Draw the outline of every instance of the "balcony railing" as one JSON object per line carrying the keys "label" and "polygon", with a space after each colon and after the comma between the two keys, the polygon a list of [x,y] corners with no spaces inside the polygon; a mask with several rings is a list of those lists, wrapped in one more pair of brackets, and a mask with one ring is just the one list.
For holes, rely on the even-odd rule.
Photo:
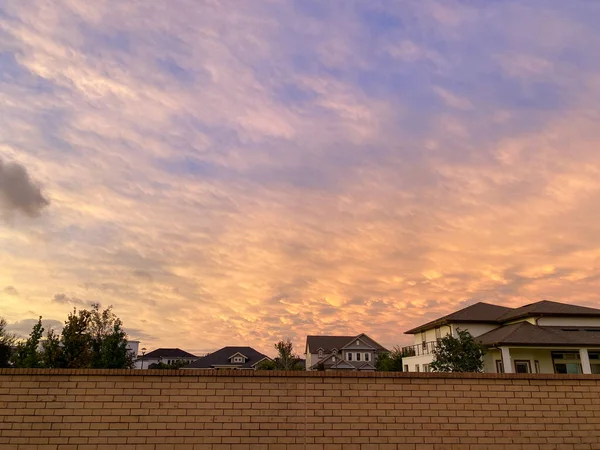
{"label": "balcony railing", "polygon": [[410,346],[403,347],[402,350],[403,357],[418,356],[428,355],[433,354],[433,350],[437,347],[438,343],[437,341],[430,341],[428,342],[423,342],[422,344],[418,344]]}

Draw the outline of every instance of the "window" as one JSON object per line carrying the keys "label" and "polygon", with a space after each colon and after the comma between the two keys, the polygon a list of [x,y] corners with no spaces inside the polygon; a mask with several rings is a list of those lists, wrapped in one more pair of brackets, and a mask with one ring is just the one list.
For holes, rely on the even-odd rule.
{"label": "window", "polygon": [[429,365],[427,364],[423,364],[423,371],[425,372],[429,372]]}
{"label": "window", "polygon": [[495,361],[496,367],[496,373],[504,373],[503,361],[501,360],[497,360]]}
{"label": "window", "polygon": [[518,373],[531,373],[530,361],[526,360],[515,360],[515,372]]}
{"label": "window", "polygon": [[541,373],[540,368],[540,364],[538,360],[536,360],[534,361],[535,373]]}
{"label": "window", "polygon": [[435,329],[435,333],[436,339],[437,340],[441,339],[441,328],[439,327]]}
{"label": "window", "polygon": [[352,356],[354,355],[350,352],[347,352],[347,359],[348,361],[352,361],[353,360]]}
{"label": "window", "polygon": [[409,367],[406,363],[404,366],[404,372],[409,372]]}
{"label": "window", "polygon": [[361,361],[361,355],[360,353],[356,353],[356,361]]}
{"label": "window", "polygon": [[356,345],[360,345],[360,341],[358,339],[356,342]]}
{"label": "window", "polygon": [[333,355],[337,355],[338,352],[337,349],[333,349],[333,352],[332,350]]}
{"label": "window", "polygon": [[600,374],[600,352],[590,352],[592,351],[588,352],[588,353],[590,361],[592,374]]}
{"label": "window", "polygon": [[239,356],[235,356],[233,359],[233,363],[234,362],[238,363],[243,362],[243,358]]}
{"label": "window", "polygon": [[366,361],[370,361],[370,355],[369,353],[365,353],[364,356],[364,360]]}
{"label": "window", "polygon": [[415,372],[420,372],[420,369],[419,364],[416,364],[415,367]]}
{"label": "window", "polygon": [[580,357],[579,352],[552,352],[552,356],[554,367],[554,372],[558,374],[582,374],[582,368],[580,362]]}
{"label": "window", "polygon": [[581,365],[578,363],[560,363],[554,365],[555,369],[555,373],[562,374],[581,374],[582,372]]}
{"label": "window", "polygon": [[321,349],[319,349],[318,353],[318,357],[321,358],[323,357],[323,350]]}
{"label": "window", "polygon": [[421,339],[423,344],[425,344],[427,340],[426,337],[426,332],[424,331],[422,332],[421,333]]}

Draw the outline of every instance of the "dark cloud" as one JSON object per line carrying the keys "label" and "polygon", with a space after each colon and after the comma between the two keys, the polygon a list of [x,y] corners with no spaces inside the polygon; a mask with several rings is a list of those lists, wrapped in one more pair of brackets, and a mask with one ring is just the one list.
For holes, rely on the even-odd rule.
{"label": "dark cloud", "polygon": [[0,207],[10,212],[19,211],[31,217],[39,216],[43,208],[49,205],[49,200],[42,193],[40,189],[31,179],[26,169],[21,165],[15,162],[5,163],[0,159]]}
{"label": "dark cloud", "polygon": [[73,305],[83,307],[90,307],[93,302],[89,301],[85,301],[81,299],[75,297],[71,297],[63,293],[56,293],[51,301],[54,303]]}
{"label": "dark cloud", "polygon": [[[23,338],[29,336],[32,330],[34,325],[39,321],[36,317],[31,319],[26,319],[12,323],[10,323],[6,326],[8,331],[15,334],[19,337]],[[42,319],[42,325],[44,328],[44,334],[50,329],[61,331],[63,327],[63,322],[57,320],[47,319]]]}
{"label": "dark cloud", "polygon": [[151,274],[149,272],[141,270],[135,270],[132,272],[135,277],[148,282],[153,282],[153,278]]}
{"label": "dark cloud", "polygon": [[3,289],[3,292],[9,295],[14,296],[19,296],[19,293],[17,289],[13,286],[8,286]]}
{"label": "dark cloud", "polygon": [[128,336],[128,339],[133,340],[138,340],[141,342],[145,342],[152,341],[156,339],[156,336],[154,336],[140,329],[126,327],[125,330]]}

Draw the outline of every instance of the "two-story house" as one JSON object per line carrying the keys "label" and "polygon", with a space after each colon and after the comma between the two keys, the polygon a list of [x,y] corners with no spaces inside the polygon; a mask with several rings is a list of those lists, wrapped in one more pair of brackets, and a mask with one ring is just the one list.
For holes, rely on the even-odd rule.
{"label": "two-story house", "polygon": [[497,373],[600,373],[600,309],[579,306],[550,301],[541,301],[517,308],[511,308],[480,302],[407,331],[405,332],[414,336],[414,345],[403,348],[404,357],[403,362],[405,371],[429,371],[429,366],[433,359],[433,351],[437,345],[437,341],[448,334],[457,336],[457,329],[466,330],[487,349],[484,358],[484,372]]}
{"label": "two-story house", "polygon": [[306,349],[306,366],[307,370],[345,370],[374,371],[378,355],[382,353],[389,353],[389,351],[364,333],[356,336],[307,336]]}

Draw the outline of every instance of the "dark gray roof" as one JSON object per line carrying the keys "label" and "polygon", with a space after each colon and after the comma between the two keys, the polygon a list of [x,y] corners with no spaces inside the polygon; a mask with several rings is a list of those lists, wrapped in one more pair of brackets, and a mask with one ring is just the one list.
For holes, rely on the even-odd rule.
{"label": "dark gray roof", "polygon": [[340,349],[350,342],[350,341],[357,336],[328,336],[308,335],[307,338],[307,344],[308,348],[315,352],[319,349],[322,348],[325,353],[330,353],[334,349]]}
{"label": "dark gray roof", "polygon": [[476,323],[474,322],[501,324],[526,317],[551,316],[592,317],[600,317],[600,309],[591,308],[544,300],[517,308],[511,308],[480,302],[405,332],[405,334],[414,334],[451,323],[463,322],[464,323]]}
{"label": "dark gray roof", "polygon": [[600,327],[580,327],[558,326],[537,326],[525,321],[508,325],[495,329],[477,337],[476,339],[487,347],[494,347],[502,345],[524,345],[547,346],[591,346],[600,347]]}
{"label": "dark gray roof", "polygon": [[479,302],[450,314],[437,319],[405,332],[405,334],[415,334],[433,328],[456,322],[471,323],[481,322],[482,323],[496,323],[498,318],[512,310],[511,308],[480,302]]}
{"label": "dark gray roof", "polygon": [[513,309],[500,317],[498,321],[505,322],[529,316],[575,316],[600,317],[600,309],[586,307],[568,304],[545,300],[541,301]]}
{"label": "dark gray roof", "polygon": [[145,360],[149,359],[170,358],[197,358],[197,356],[185,351],[178,348],[160,348],[150,352],[139,358]]}
{"label": "dark gray roof", "polygon": [[363,339],[378,350],[385,351],[389,351],[364,333],[359,335],[347,336],[333,336],[311,335],[307,336],[307,346],[314,354],[321,347],[325,353],[329,353],[334,349],[340,350],[354,340],[358,338]]}
{"label": "dark gray roof", "polygon": [[[257,351],[250,347],[246,347],[228,346],[209,354],[206,356],[198,359],[185,367],[185,369],[212,368],[216,366],[222,367],[227,366],[233,368],[244,368],[251,369],[257,363],[263,359],[268,358],[267,356]],[[237,363],[231,363],[229,358],[235,354],[239,353],[248,358],[244,364]]]}

